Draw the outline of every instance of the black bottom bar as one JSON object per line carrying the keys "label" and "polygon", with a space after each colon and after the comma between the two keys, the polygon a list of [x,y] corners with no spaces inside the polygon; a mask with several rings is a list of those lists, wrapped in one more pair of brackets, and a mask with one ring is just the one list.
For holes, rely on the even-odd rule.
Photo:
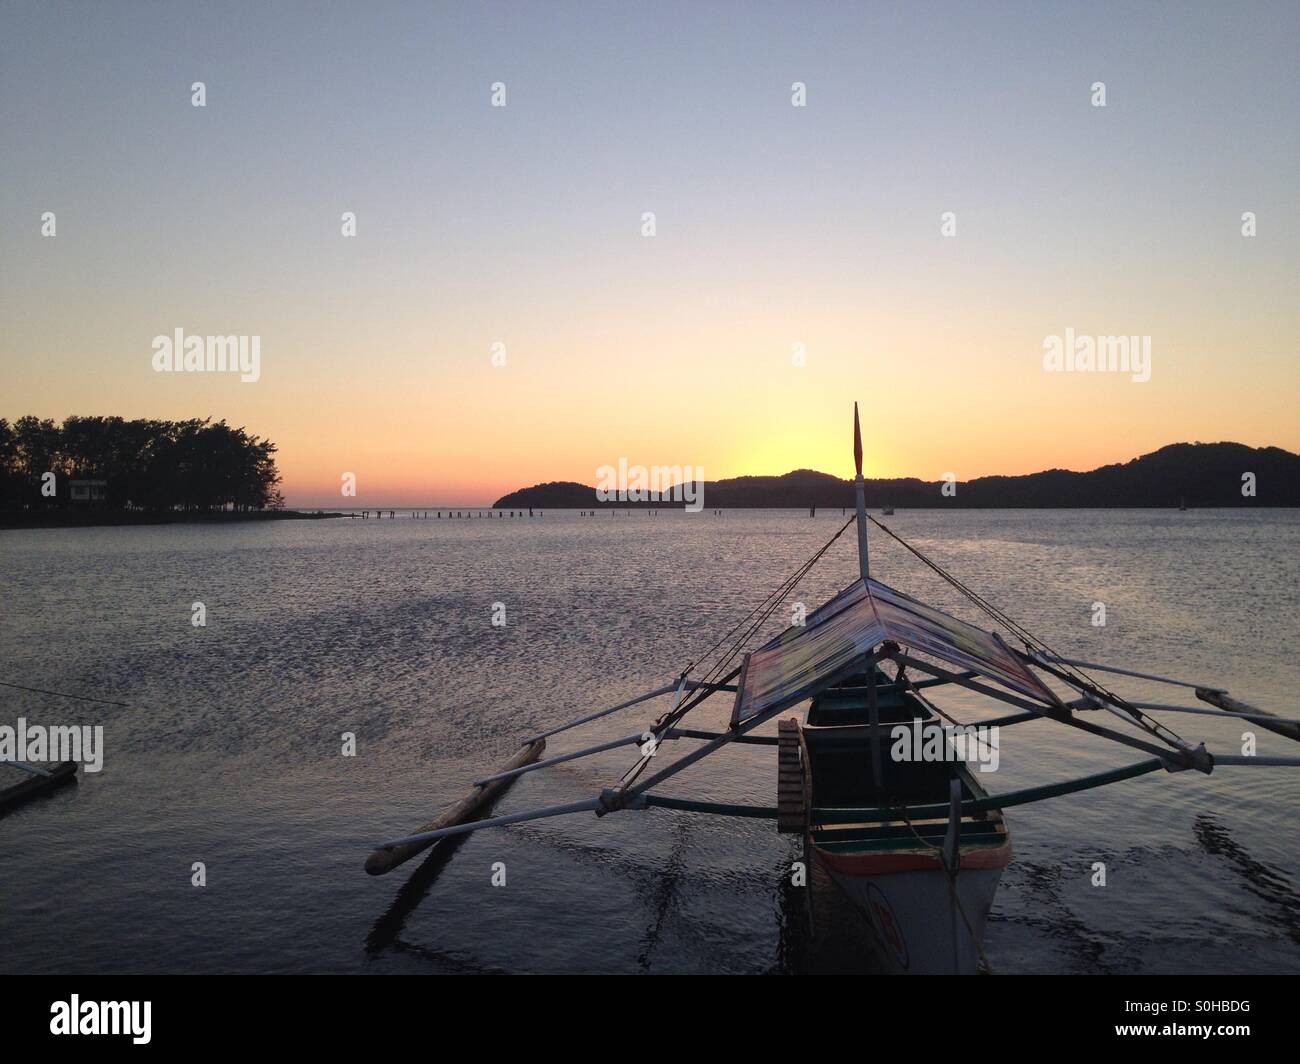
{"label": "black bottom bar", "polygon": [[[563,1038],[567,1044],[578,1028],[591,1051],[616,1051],[641,1034],[639,994],[629,985],[626,994],[603,978],[601,988],[538,987],[536,981],[495,981],[490,988],[464,977],[303,976],[8,977],[0,997],[0,1021],[7,1059],[18,1060],[17,1051],[51,1049],[204,1050],[292,1050],[296,1058],[313,1049],[328,1050],[332,1058],[353,1049],[368,1053],[453,1031],[466,1055]],[[924,981],[886,978],[823,980],[817,985],[818,1012],[843,1004],[845,1011],[828,1014],[885,1016],[891,1032],[924,1032],[916,1054],[971,1047],[971,1038],[993,1038],[999,1056],[1009,1048],[1041,1048],[1044,1033],[1075,1051],[1115,1043],[1185,1045],[1200,1042],[1221,1050],[1227,1044],[1294,1037],[1294,981],[1282,977],[1030,977],[998,976]],[[731,988],[748,1014],[761,990],[751,982],[712,980],[708,992],[724,999]],[[792,1046],[807,1043],[804,1025],[762,1023],[764,1041],[789,1038]],[[71,1022],[81,1032],[100,1024],[126,1033],[61,1033]],[[773,982],[771,992],[789,995],[789,985]],[[98,1003],[121,1003],[105,1011]]]}

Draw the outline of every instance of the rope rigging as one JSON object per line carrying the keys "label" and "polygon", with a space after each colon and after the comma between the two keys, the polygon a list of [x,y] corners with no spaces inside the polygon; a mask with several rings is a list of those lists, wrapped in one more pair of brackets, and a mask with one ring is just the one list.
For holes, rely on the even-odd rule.
{"label": "rope rigging", "polygon": [[[723,675],[749,640],[760,630],[806,575],[855,520],[850,517],[828,541],[699,658],[706,659],[729,641],[734,634],[744,628],[731,643],[730,648],[712,667],[701,682],[703,686],[681,704],[667,711],[658,718],[649,730],[653,732],[656,744],[666,731],[677,723],[692,709],[715,691],[719,683],[724,683],[740,670],[736,669],[727,675]],[[651,755],[645,755],[620,778],[619,789],[624,790],[637,780],[649,762]],[[697,665],[693,661],[680,675],[683,681]]]}
{"label": "rope rigging", "polygon": [[1059,668],[1034,660],[1035,664],[1075,687],[1124,711],[1139,727],[1177,749],[1184,750],[1189,748],[1189,744],[1174,732],[1145,714],[1120,696],[1115,694],[1090,675],[1075,667],[1060,661],[1064,656],[966,585],[874,517],[868,514],[868,519],[988,615],[1004,626],[1021,640],[1029,652],[1057,659]]}

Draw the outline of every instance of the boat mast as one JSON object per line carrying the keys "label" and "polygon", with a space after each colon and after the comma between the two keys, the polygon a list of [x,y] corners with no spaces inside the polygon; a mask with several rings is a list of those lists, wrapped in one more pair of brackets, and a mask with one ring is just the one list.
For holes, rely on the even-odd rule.
{"label": "boat mast", "polygon": [[[859,562],[861,579],[865,582],[869,577],[867,526],[865,506],[865,486],[862,474],[862,446],[857,402],[854,406],[854,453],[856,472],[855,480]],[[877,690],[874,659],[867,655],[866,679],[870,732],[870,743],[874,786],[878,794],[882,788],[882,761]]]}
{"label": "boat mast", "polygon": [[861,578],[865,581],[869,576],[868,543],[867,523],[865,508],[865,486],[862,473],[862,463],[863,455],[857,402],[854,403],[854,453],[856,469],[856,478],[855,482],[859,563]]}

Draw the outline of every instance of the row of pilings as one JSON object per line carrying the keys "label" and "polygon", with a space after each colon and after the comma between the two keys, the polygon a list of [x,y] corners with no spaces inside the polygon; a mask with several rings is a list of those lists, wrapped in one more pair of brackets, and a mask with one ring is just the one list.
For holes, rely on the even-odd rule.
{"label": "row of pilings", "polygon": [[[409,516],[414,519],[453,519],[490,518],[543,517],[542,511],[534,512],[531,508],[528,512],[520,511],[440,511],[411,511]],[[390,519],[396,519],[397,514],[395,510],[365,510],[347,515],[354,519],[369,520],[373,512],[375,520],[382,519],[386,516]]]}

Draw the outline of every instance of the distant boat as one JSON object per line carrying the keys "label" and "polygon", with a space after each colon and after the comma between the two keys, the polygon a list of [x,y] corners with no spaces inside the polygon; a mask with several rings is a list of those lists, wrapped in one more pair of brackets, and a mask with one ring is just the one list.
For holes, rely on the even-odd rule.
{"label": "distant boat", "polygon": [[893,516],[895,511],[893,507],[887,505],[882,508],[882,515],[887,516]]}

